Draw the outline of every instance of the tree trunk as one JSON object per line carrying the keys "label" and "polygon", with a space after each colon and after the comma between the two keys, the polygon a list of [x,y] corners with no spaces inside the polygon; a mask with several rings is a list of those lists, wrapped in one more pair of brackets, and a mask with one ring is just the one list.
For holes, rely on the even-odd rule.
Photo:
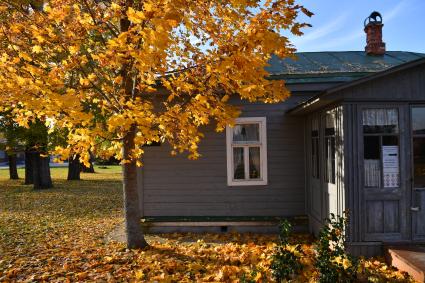
{"label": "tree trunk", "polygon": [[[137,182],[137,170],[136,161],[126,162],[123,166],[123,181],[124,203],[126,226],[127,248],[142,248],[148,246],[148,244],[145,239],[141,225],[141,216],[139,202],[139,196]],[[130,160],[131,151],[135,148],[134,140],[135,136],[136,128],[133,124],[130,131],[125,136],[123,142],[123,156],[125,160]]]}
{"label": "tree trunk", "polygon": [[17,168],[17,158],[16,154],[11,153],[10,156],[8,153],[9,169],[10,179],[19,179]]}
{"label": "tree trunk", "polygon": [[67,180],[80,180],[81,164],[79,160],[79,155],[75,155],[74,157],[70,157],[68,161],[69,166],[68,167],[68,175]]}
{"label": "tree trunk", "polygon": [[81,171],[85,173],[95,173],[94,167],[93,164],[93,159],[94,159],[92,154],[90,152],[90,157],[89,161],[90,165],[91,166],[87,167],[83,164],[81,164]]}
{"label": "tree trunk", "polygon": [[25,152],[25,184],[33,184],[33,175],[32,152],[28,149],[26,149]]}
{"label": "tree trunk", "polygon": [[33,179],[34,189],[36,190],[52,188],[53,186],[51,178],[50,171],[49,163],[50,159],[49,156],[44,157],[38,152],[35,151],[31,153],[32,155],[33,175]]}

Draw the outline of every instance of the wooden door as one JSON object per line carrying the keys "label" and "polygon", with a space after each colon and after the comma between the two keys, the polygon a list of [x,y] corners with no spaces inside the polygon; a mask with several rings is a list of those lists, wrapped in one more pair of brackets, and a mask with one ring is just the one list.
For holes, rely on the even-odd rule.
{"label": "wooden door", "polygon": [[408,218],[409,212],[407,206],[407,172],[408,164],[406,154],[409,147],[406,137],[408,133],[405,125],[406,117],[404,107],[397,105],[392,106],[368,105],[359,108],[359,151],[359,169],[361,196],[361,204],[362,233],[364,241],[398,241],[410,238],[410,229],[408,229]]}
{"label": "wooden door", "polygon": [[411,109],[411,120],[412,148],[411,146],[412,154],[412,201],[410,210],[412,214],[412,232],[413,240],[425,240],[425,106],[413,106]]}

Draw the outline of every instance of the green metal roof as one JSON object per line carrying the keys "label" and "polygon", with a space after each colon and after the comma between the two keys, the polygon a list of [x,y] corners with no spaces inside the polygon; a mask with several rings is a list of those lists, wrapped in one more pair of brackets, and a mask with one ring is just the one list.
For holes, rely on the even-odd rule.
{"label": "green metal roof", "polygon": [[363,51],[344,51],[340,52],[302,52],[296,53],[296,60],[288,58],[282,59],[274,55],[269,62],[270,66],[266,69],[271,74],[269,79],[284,79],[287,84],[302,83],[342,82],[354,80],[376,72],[382,71],[392,67],[422,58],[425,58],[425,54],[421,53],[394,51],[388,51],[382,56],[374,56],[368,55]]}

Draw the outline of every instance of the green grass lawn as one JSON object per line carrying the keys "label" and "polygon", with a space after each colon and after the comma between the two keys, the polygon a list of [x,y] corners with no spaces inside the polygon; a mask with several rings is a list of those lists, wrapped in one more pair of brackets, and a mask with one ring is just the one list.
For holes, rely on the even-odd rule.
{"label": "green grass lawn", "polygon": [[[31,185],[23,185],[23,180],[8,180],[8,170],[0,170],[0,282],[189,282],[273,282],[270,265],[277,238],[273,235],[264,235],[218,234],[212,235],[176,234],[146,237],[151,246],[143,250],[127,250],[124,243],[106,241],[106,236],[118,225],[123,224],[121,177],[121,167],[108,165],[106,169],[97,167],[95,174],[81,173],[82,181],[66,181],[67,168],[52,168],[54,188],[46,190],[34,191]],[[408,278],[383,264],[381,260],[362,261],[362,274],[375,282],[409,282]],[[317,270],[313,269],[314,255],[311,237],[303,235],[294,235],[292,242],[301,244],[306,255],[303,259],[304,269],[295,282],[314,282],[317,277]],[[22,169],[19,177],[24,178]]]}
{"label": "green grass lawn", "polygon": [[[111,179],[117,179],[121,178],[121,166],[115,165],[108,165],[106,166],[95,166],[95,172],[101,174],[97,176],[102,178],[107,175],[112,174]],[[62,180],[67,178],[68,169],[65,165],[65,167],[59,167],[51,168],[51,172],[52,178],[58,180]],[[0,168],[0,182],[4,180],[9,180],[9,173],[8,168]],[[85,173],[81,173],[81,177],[82,179],[86,178],[91,179],[97,179],[96,177],[90,176],[90,174]],[[23,179],[25,175],[24,168],[19,168],[18,173],[19,177]]]}
{"label": "green grass lawn", "polygon": [[[79,258],[83,261],[87,260],[82,254],[89,249],[96,250],[96,247],[103,247],[103,236],[122,220],[122,211],[121,166],[107,166],[107,170],[96,165],[94,174],[81,173],[82,181],[67,181],[67,168],[51,168],[54,188],[40,191],[34,191],[31,185],[23,185],[24,171],[19,168],[20,180],[8,180],[8,170],[0,169],[0,282],[11,280],[45,280],[55,278],[60,281],[64,278],[56,273],[63,271],[63,265],[68,261],[70,256],[75,259]],[[81,257],[70,255],[70,253],[81,253]]]}

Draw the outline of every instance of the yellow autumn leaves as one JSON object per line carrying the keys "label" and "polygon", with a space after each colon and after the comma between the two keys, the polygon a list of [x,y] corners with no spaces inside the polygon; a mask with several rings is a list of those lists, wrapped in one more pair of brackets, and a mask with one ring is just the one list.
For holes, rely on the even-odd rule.
{"label": "yellow autumn leaves", "polygon": [[[39,281],[66,282],[84,281],[177,282],[245,282],[273,282],[270,268],[271,256],[276,245],[277,237],[272,235],[238,234],[234,233],[222,234],[176,234],[150,235],[146,238],[152,246],[144,250],[127,250],[125,245],[110,238],[118,239],[120,234],[117,225],[122,225],[123,217],[122,213],[121,172],[119,166],[108,166],[108,169],[96,167],[96,174],[82,174],[82,182],[66,182],[67,168],[53,168],[52,173],[55,183],[55,189],[34,193],[29,186],[22,185],[22,180],[8,181],[7,170],[0,170],[0,281]],[[389,267],[381,260],[362,260],[359,274],[364,282],[410,282],[409,277]],[[314,282],[319,275],[313,266],[314,254],[311,237],[294,233],[290,244],[301,244],[306,256],[301,259],[305,267],[295,282]]]}

